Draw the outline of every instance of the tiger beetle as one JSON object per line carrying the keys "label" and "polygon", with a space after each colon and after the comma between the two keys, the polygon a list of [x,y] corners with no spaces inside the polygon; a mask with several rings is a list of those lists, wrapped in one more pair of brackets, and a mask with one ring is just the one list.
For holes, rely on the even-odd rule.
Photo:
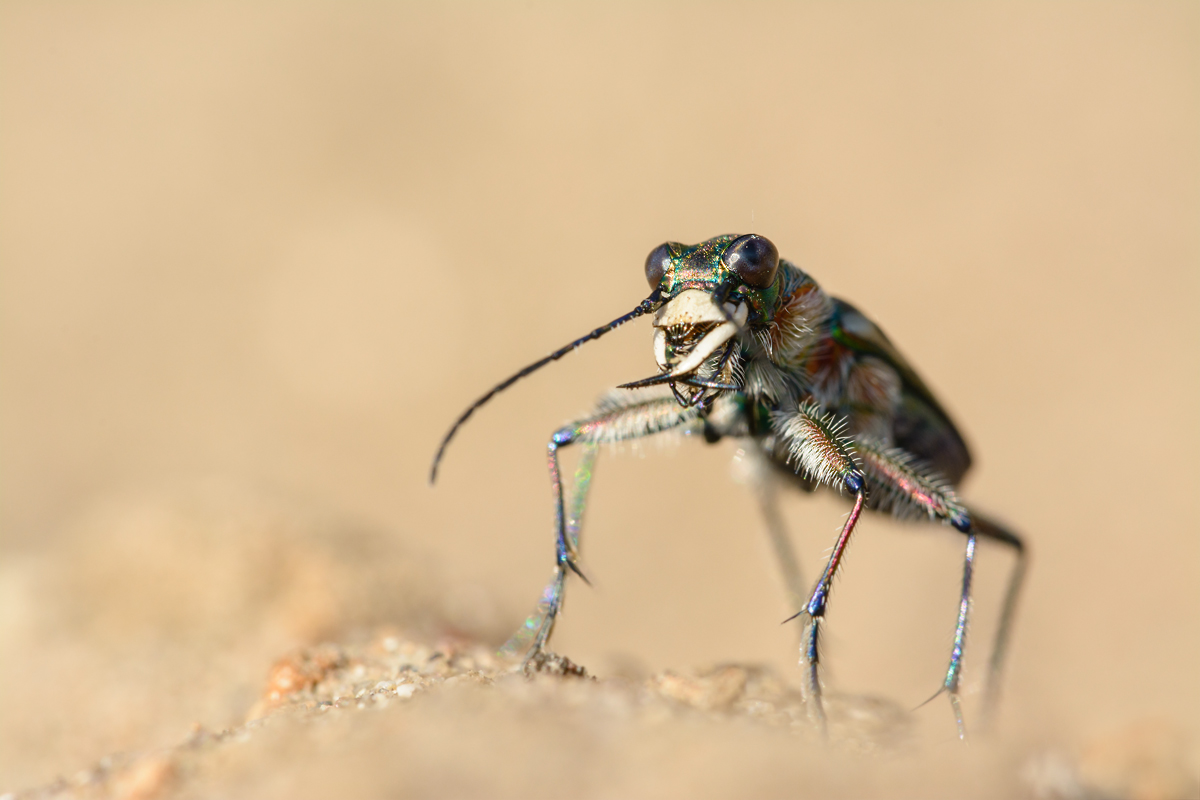
{"label": "tiger beetle", "polygon": [[[518,380],[633,319],[652,314],[658,375],[624,384],[601,399],[592,414],[556,430],[548,441],[548,463],[555,499],[555,569],[536,611],[508,647],[528,646],[524,669],[564,661],[546,649],[563,601],[568,571],[586,580],[578,564],[580,523],[599,443],[635,440],[671,430],[703,436],[710,444],[729,437],[742,441],[745,451],[806,493],[825,487],[846,496],[853,504],[822,574],[810,591],[804,593],[797,564],[781,524],[774,491],[764,488],[757,493],[786,584],[802,621],[801,658],[808,711],[823,731],[826,727],[820,676],[820,638],[833,581],[864,508],[901,518],[937,521],[966,536],[961,595],[949,663],[938,692],[949,697],[960,739],[967,735],[959,695],[977,540],[982,537],[1012,548],[1015,557],[991,654],[984,716],[994,707],[1000,672],[1028,557],[1021,538],[962,502],[954,492],[972,462],[965,441],[931,391],[878,326],[849,303],[826,294],[808,274],[780,257],[774,244],[760,235],[722,235],[693,246],[667,242],[655,248],[644,262],[651,293],[632,310],[513,374],[470,405],[447,431],[432,462],[431,484],[450,439],[480,406]],[[577,444],[584,450],[568,506],[559,467],[559,450]]]}

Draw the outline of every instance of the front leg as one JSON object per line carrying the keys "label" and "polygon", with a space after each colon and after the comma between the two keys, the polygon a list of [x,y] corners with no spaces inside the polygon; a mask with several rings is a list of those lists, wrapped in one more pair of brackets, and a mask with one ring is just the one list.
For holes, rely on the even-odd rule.
{"label": "front leg", "polygon": [[[582,517],[599,447],[594,442],[583,445],[580,461],[575,471],[569,511],[565,521],[565,536],[556,536],[556,566],[551,580],[543,590],[542,596],[534,612],[525,621],[522,627],[501,649],[508,656],[526,650],[523,668],[528,671],[531,666],[536,670],[544,666],[545,659],[538,660],[538,656],[545,655],[544,646],[550,635],[562,601],[566,572],[569,567],[580,574],[576,562],[579,550],[579,534]],[[556,496],[561,495],[556,449],[551,441],[551,474]],[[562,531],[564,527],[556,518],[556,531]],[[555,506],[561,510],[561,503]]]}
{"label": "front leg", "polygon": [[[595,414],[565,426],[554,433],[547,445],[548,464],[555,504],[555,563],[554,572],[533,615],[528,618],[522,628],[502,649],[512,654],[529,645],[522,667],[528,672],[549,663],[557,664],[561,661],[546,650],[563,603],[567,573],[572,572],[587,581],[578,565],[580,527],[599,444],[640,439],[665,431],[682,428],[700,419],[700,410],[694,407],[681,407],[674,397],[657,393],[623,392],[608,395],[600,401]],[[584,446],[584,455],[576,472],[569,511],[566,505],[558,455],[560,449],[576,444]]]}

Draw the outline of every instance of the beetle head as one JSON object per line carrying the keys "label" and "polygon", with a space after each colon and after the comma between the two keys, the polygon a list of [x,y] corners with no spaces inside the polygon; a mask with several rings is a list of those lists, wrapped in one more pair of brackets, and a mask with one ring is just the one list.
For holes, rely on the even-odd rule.
{"label": "beetle head", "polygon": [[669,241],[654,249],[646,259],[645,272],[652,289],[657,289],[663,302],[655,314],[655,354],[661,374],[656,382],[667,382],[671,379],[711,380],[727,358],[723,354],[739,331],[748,324],[766,321],[778,289],[779,257],[776,247],[764,237],[755,234],[719,236],[692,247]]}
{"label": "beetle head", "polygon": [[[670,242],[657,247],[646,260],[646,274],[652,293],[633,310],[523,368],[490,389],[462,412],[442,439],[431,466],[430,481],[435,481],[439,462],[457,431],[482,405],[520,379],[639,316],[654,313],[655,351],[661,374],[628,384],[622,388],[667,384],[682,405],[706,404],[717,392],[740,388],[727,382],[735,371],[734,338],[745,326],[768,323],[779,291],[779,258],[775,246],[766,238],[752,234],[719,236],[692,247]],[[679,383],[697,390],[687,395],[676,388]]]}

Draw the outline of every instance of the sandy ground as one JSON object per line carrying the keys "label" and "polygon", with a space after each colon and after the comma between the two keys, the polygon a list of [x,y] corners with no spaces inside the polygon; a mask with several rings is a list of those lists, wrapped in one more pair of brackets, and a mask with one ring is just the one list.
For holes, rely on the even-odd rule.
{"label": "sandy ground", "polygon": [[[84,540],[44,566],[70,585],[27,585],[42,623],[6,641],[9,665],[26,662],[28,673],[6,671],[5,682],[23,715],[5,715],[1,726],[10,770],[51,773],[69,752],[77,761],[54,779],[15,794],[21,798],[360,797],[823,797],[1170,798],[1193,796],[1198,788],[1185,730],[1162,720],[1145,721],[1067,749],[1048,748],[1000,731],[977,736],[966,746],[890,699],[834,692],[828,699],[828,740],[813,724],[794,681],[764,665],[734,663],[642,674],[630,669],[595,677],[572,663],[528,677],[513,658],[499,655],[486,625],[471,617],[469,604],[451,605],[427,563],[395,550],[380,559],[386,539],[210,489],[183,502],[125,507],[108,531],[92,529]],[[357,624],[341,644],[323,643],[268,656],[283,637],[320,641],[334,626]],[[95,587],[113,581],[120,572],[121,596],[97,608]],[[147,549],[150,524],[173,548]],[[227,576],[219,586],[208,586],[211,574]]]}
{"label": "sandy ground", "polygon": [[[131,796],[379,795],[1196,797],[1200,756],[1200,555],[1196,402],[1200,380],[1200,7],[1193,3],[571,5],[242,4],[6,3],[0,17],[0,790]],[[654,370],[646,326],[630,325],[502,395],[461,433],[433,490],[425,477],[438,438],[460,408],[510,371],[631,308],[645,293],[640,262],[656,243],[753,230],[879,322],[950,408],[977,456],[962,494],[1023,532],[1034,554],[994,735],[960,747],[944,703],[913,709],[934,691],[950,645],[962,541],[940,530],[867,519],[830,606],[827,686],[875,729],[845,729],[825,745],[794,714],[797,645],[751,492],[729,476],[735,444],[652,443],[601,458],[584,538],[585,567],[595,586],[573,585],[555,646],[597,678],[516,679],[492,653],[528,611],[549,571],[552,546],[543,441],[608,387]],[[975,714],[1008,557],[983,546],[967,672],[968,714]],[[831,497],[793,497],[783,510],[807,574],[813,576],[845,510]],[[298,687],[269,700],[285,664],[297,663]]]}

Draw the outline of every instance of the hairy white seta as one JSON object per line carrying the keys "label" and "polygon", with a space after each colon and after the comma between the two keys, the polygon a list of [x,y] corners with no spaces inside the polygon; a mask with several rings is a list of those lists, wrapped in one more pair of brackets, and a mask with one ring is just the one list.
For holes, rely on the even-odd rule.
{"label": "hairy white seta", "polygon": [[694,407],[681,407],[672,395],[664,395],[656,388],[649,390],[620,390],[604,395],[598,404],[596,414],[568,425],[575,429],[575,441],[583,442],[610,443],[635,439],[673,429],[697,419],[700,412]]}
{"label": "hairy white seta", "polygon": [[879,510],[889,512],[898,519],[922,518],[948,520],[968,514],[951,485],[905,450],[870,439],[859,439],[856,444],[871,493],[872,505]]}
{"label": "hairy white seta", "polygon": [[785,260],[781,265],[786,268],[781,296],[781,302],[765,344],[765,349],[769,358],[781,366],[794,367],[803,361],[806,353],[819,338],[819,333],[825,326],[832,311],[832,301],[818,285],[801,270]]}
{"label": "hairy white seta", "polygon": [[786,407],[794,405],[806,387],[802,384],[800,375],[782,369],[765,358],[753,358],[745,366],[745,384],[746,392],[749,396],[767,398],[777,405]]}
{"label": "hairy white seta", "polygon": [[821,415],[820,409],[815,403],[807,402],[794,412],[778,412],[772,416],[772,425],[787,447],[787,462],[817,482],[841,490],[848,476],[861,475],[849,437],[843,436],[847,422],[832,413]]}

